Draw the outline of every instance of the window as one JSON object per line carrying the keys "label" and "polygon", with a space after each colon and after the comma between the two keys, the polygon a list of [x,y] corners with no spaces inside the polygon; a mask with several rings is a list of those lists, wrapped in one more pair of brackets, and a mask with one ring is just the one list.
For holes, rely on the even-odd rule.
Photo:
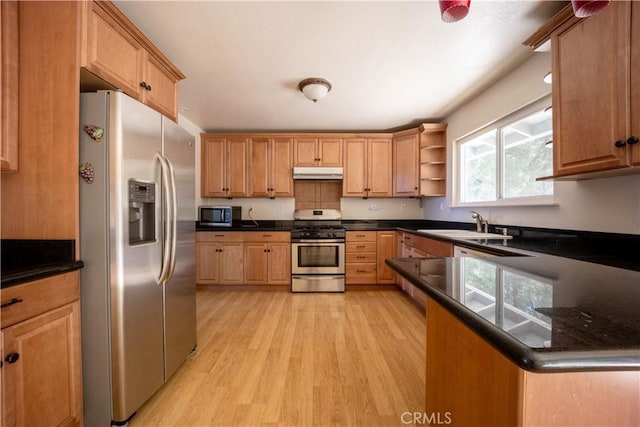
{"label": "window", "polygon": [[496,123],[473,133],[457,142],[458,173],[457,200],[458,204],[510,204],[549,200],[553,193],[553,183],[549,181],[536,181],[536,178],[553,175],[553,151],[551,147],[552,135],[552,117],[549,96],[500,120]]}

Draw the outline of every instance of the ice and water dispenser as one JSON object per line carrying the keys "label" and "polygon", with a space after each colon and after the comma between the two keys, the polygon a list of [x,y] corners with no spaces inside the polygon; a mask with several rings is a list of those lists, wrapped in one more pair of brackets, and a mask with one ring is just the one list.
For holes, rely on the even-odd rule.
{"label": "ice and water dispenser", "polygon": [[129,244],[132,245],[154,242],[156,241],[155,234],[155,183],[144,182],[130,179],[128,187],[129,215]]}

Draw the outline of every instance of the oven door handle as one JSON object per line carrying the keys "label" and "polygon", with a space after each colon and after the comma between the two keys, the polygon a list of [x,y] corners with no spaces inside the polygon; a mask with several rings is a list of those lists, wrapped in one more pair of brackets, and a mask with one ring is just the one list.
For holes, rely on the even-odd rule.
{"label": "oven door handle", "polygon": [[296,279],[317,280],[329,280],[344,279],[346,275],[302,275],[294,274],[293,276],[292,274],[292,279]]}
{"label": "oven door handle", "polygon": [[344,240],[334,239],[336,240],[330,239],[296,239],[291,241],[293,242],[291,243],[312,243],[320,245],[326,244],[345,243],[345,241]]}

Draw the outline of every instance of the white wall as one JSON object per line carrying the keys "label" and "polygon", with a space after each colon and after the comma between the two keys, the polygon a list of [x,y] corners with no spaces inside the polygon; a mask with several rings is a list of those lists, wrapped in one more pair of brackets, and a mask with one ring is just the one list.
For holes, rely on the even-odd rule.
{"label": "white wall", "polygon": [[[566,182],[555,182],[555,196],[556,206],[473,208],[494,224],[503,224],[617,233],[640,234],[640,174],[622,177]],[[448,124],[447,135],[447,198],[432,198],[425,200],[423,214],[425,219],[472,222],[468,208],[452,208],[453,141],[549,93],[552,87],[542,82],[542,78],[551,68],[551,57],[549,53],[536,53],[526,62],[493,86],[453,113],[445,120]]]}

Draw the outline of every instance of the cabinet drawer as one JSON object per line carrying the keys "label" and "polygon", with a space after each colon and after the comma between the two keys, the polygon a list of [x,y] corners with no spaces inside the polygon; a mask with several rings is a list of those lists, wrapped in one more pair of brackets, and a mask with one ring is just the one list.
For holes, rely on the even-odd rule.
{"label": "cabinet drawer", "polygon": [[353,263],[376,263],[377,261],[376,252],[363,252],[357,253],[346,253],[346,264]]}
{"label": "cabinet drawer", "polygon": [[290,238],[291,234],[288,232],[244,232],[244,242],[262,242],[266,243],[283,242],[290,242]]}
{"label": "cabinet drawer", "polygon": [[377,246],[375,241],[371,242],[347,242],[345,246],[346,250],[346,253],[375,252]]}
{"label": "cabinet drawer", "polygon": [[244,236],[242,232],[230,232],[220,231],[222,232],[214,231],[206,231],[202,232],[196,232],[196,241],[201,242],[244,242]]}
{"label": "cabinet drawer", "polygon": [[79,299],[79,272],[75,271],[13,286],[2,290],[1,297],[2,304],[8,303],[14,299],[22,301],[0,309],[0,322],[3,328],[69,303]]}
{"label": "cabinet drawer", "polygon": [[346,242],[375,242],[377,234],[375,231],[350,231],[346,233]]}
{"label": "cabinet drawer", "polygon": [[345,280],[347,284],[377,284],[377,278],[376,263],[355,263],[353,264],[346,264],[346,278]]}

